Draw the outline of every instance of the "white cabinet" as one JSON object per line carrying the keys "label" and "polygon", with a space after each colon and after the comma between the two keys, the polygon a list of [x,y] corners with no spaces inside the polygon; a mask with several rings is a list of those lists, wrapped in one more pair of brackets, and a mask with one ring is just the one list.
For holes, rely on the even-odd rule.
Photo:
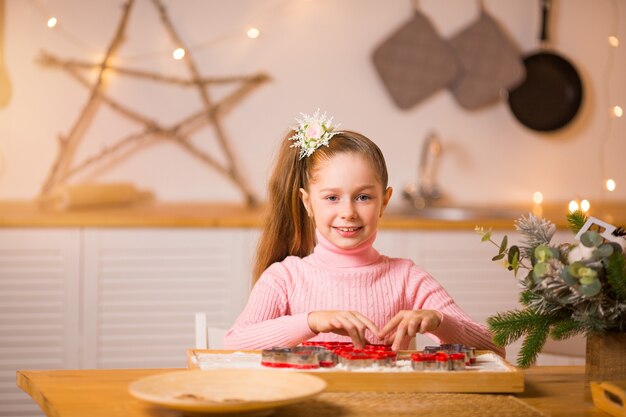
{"label": "white cabinet", "polygon": [[15,385],[15,370],[20,369],[58,369],[79,367],[79,356],[80,278],[79,274],[81,250],[79,230],[67,229],[2,229],[0,233],[0,416],[41,415],[37,405]]}

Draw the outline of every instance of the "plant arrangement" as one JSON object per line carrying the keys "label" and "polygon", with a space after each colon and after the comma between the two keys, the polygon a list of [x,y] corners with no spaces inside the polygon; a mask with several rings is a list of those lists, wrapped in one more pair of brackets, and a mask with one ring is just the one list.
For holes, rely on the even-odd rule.
{"label": "plant arrangement", "polygon": [[588,334],[612,331],[626,332],[626,235],[624,228],[616,228],[610,233],[594,230],[589,230],[579,233],[589,219],[581,210],[568,213],[567,220],[570,230],[580,235],[576,243],[550,244],[557,227],[546,219],[530,214],[515,221],[515,228],[522,236],[519,245],[509,245],[507,235],[498,244],[493,238],[492,231],[477,227],[476,231],[481,235],[483,242],[490,242],[498,247],[498,253],[491,260],[504,262],[505,267],[513,272],[517,278],[521,290],[519,300],[522,308],[497,314],[488,318],[487,323],[497,345],[504,346],[524,337],[517,361],[518,366],[525,368],[533,364],[547,339],[563,340],[578,334]]}

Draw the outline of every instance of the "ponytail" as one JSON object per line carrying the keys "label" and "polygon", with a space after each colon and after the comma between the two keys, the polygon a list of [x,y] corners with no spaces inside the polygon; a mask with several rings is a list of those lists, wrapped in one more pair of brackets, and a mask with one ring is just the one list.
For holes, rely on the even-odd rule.
{"label": "ponytail", "polygon": [[257,247],[256,257],[253,272],[253,284],[257,281],[265,269],[275,262],[281,261],[290,255],[305,257],[311,253],[315,244],[314,222],[309,218],[300,196],[300,188],[306,188],[307,164],[308,158],[299,159],[298,150],[291,147],[292,142],[288,140],[295,133],[291,131],[282,141],[276,163],[269,181],[268,194],[268,202],[266,206],[265,221],[261,237]]}

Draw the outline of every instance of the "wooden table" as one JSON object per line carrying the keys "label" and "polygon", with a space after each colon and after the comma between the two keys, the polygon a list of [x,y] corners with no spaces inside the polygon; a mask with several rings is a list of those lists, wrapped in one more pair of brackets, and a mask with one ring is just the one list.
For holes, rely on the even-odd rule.
{"label": "wooden table", "polygon": [[[17,371],[17,385],[32,397],[49,417],[111,417],[115,416],[134,417],[144,417],[179,416],[177,412],[170,411],[151,406],[131,397],[127,389],[131,382],[142,377],[159,373],[172,371],[172,369],[126,369],[122,370],[67,370],[45,371]],[[584,367],[580,366],[554,367],[534,367],[526,370],[525,392],[516,396],[523,401],[550,416],[574,417],[579,416],[609,416],[594,407],[593,403],[584,399]]]}

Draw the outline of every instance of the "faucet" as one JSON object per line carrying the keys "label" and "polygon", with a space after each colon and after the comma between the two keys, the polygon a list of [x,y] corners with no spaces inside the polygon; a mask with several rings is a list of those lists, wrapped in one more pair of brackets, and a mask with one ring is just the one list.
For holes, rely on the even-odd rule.
{"label": "faucet", "polygon": [[436,200],[440,199],[442,195],[441,191],[435,180],[436,164],[442,148],[440,138],[436,132],[430,131],[423,143],[419,160],[418,179],[417,184],[413,183],[407,184],[403,190],[403,196],[410,201],[415,208],[421,209],[431,205]]}

